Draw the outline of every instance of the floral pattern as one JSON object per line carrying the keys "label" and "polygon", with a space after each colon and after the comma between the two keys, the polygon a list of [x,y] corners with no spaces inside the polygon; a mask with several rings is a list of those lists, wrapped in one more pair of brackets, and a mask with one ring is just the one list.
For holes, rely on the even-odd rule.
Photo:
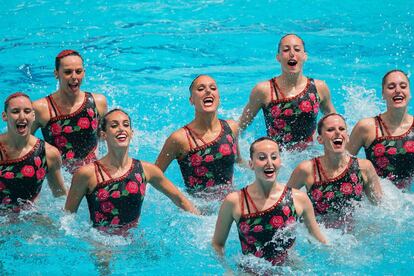
{"label": "floral pattern", "polygon": [[39,139],[38,139],[32,150],[20,159],[0,161],[0,204],[1,208],[14,208],[19,205],[20,202],[29,201],[33,201],[40,192],[43,182],[48,171],[45,149],[45,142]]}
{"label": "floral pattern", "polygon": [[298,143],[311,141],[312,136],[316,129],[316,120],[319,109],[319,97],[313,79],[308,79],[308,83],[304,90],[296,96],[291,98],[283,98],[275,100],[273,98],[276,89],[275,78],[269,81],[272,88],[272,100],[268,106],[263,107],[263,111],[267,130],[267,135],[272,138],[284,148],[291,148],[298,144]]}
{"label": "floral pattern", "polygon": [[[42,128],[42,133],[45,140],[58,148],[62,156],[64,166],[74,170],[79,160],[88,159],[89,163],[96,159],[94,155],[90,156],[95,150],[97,145],[97,131],[99,116],[93,97],[91,93],[85,93],[85,100],[81,107],[78,110],[71,114],[65,115],[58,115],[50,119],[46,126]],[[54,106],[52,99],[48,96],[48,100],[51,105]],[[84,162],[80,162],[82,165]]]}
{"label": "floral pattern", "polygon": [[232,132],[230,127],[226,121],[220,120],[222,127],[222,131],[218,138],[214,141],[205,145],[192,149],[183,159],[179,159],[178,161],[186,187],[189,192],[195,192],[205,190],[212,187],[224,184],[228,185],[232,185],[233,170],[235,159],[237,152],[237,142]]}
{"label": "floral pattern", "polygon": [[[141,209],[145,194],[146,188],[146,182],[141,162],[138,160],[133,159],[131,167],[126,174],[118,178],[111,179],[98,183],[96,187],[92,193],[86,195],[87,200],[90,213],[90,217],[93,223],[94,227],[119,227],[137,221],[140,215]],[[99,166],[96,161],[94,166]]]}
{"label": "floral pattern", "polygon": [[[266,210],[242,215],[237,225],[243,255],[251,254],[257,257],[265,259],[275,265],[282,265],[287,256],[287,251],[294,243],[296,239],[293,228],[298,218],[293,201],[291,188],[285,187],[284,192],[276,203],[271,207]],[[250,201],[249,206],[254,205],[248,195],[246,187],[241,192],[244,201]],[[244,208],[242,205],[242,214]]]}
{"label": "floral pattern", "polygon": [[[369,147],[365,148],[366,158],[372,162],[378,175],[383,178],[386,178],[393,182],[396,187],[400,189],[408,189],[414,180],[414,121],[412,126],[405,134],[398,136],[389,136],[377,137]],[[378,125],[378,117],[376,117],[376,122]]]}
{"label": "floral pattern", "polygon": [[[313,204],[315,215],[323,220],[325,216],[331,220],[337,221],[351,215],[353,203],[355,201],[361,201],[364,182],[359,167],[357,158],[351,156],[347,169],[338,176],[332,179],[324,179],[315,182],[308,191],[308,195]],[[315,170],[320,172],[319,177],[323,176],[323,170],[318,157],[313,160]],[[324,223],[328,226],[329,223]],[[315,172],[315,178],[316,176],[316,171]]]}

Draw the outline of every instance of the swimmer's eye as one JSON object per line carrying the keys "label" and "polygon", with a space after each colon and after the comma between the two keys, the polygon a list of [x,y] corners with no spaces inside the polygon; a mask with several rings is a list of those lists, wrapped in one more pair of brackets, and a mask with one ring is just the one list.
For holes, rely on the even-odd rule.
{"label": "swimmer's eye", "polygon": [[119,124],[118,123],[114,123],[110,125],[111,128],[115,128],[118,127]]}
{"label": "swimmer's eye", "polygon": [[278,159],[278,155],[276,154],[272,154],[271,157],[272,160],[277,160]]}
{"label": "swimmer's eye", "polygon": [[296,52],[300,52],[303,50],[299,47],[295,47],[294,49]]}
{"label": "swimmer's eye", "polygon": [[130,127],[130,123],[131,122],[127,121],[123,123],[123,126],[126,127]]}
{"label": "swimmer's eye", "polygon": [[13,114],[17,114],[20,113],[20,109],[11,109],[11,111],[9,111]]}
{"label": "swimmer's eye", "polygon": [[85,71],[82,69],[77,69],[76,72],[78,75],[83,73]]}
{"label": "swimmer's eye", "polygon": [[339,128],[341,131],[345,131],[347,129],[345,127],[341,127]]}
{"label": "swimmer's eye", "polygon": [[393,89],[397,86],[393,83],[390,84],[386,87],[389,89]]}
{"label": "swimmer's eye", "polygon": [[211,91],[212,90],[216,90],[217,88],[217,87],[213,85],[214,86],[210,86]]}
{"label": "swimmer's eye", "polygon": [[29,113],[33,112],[33,109],[27,108],[23,110],[25,111],[24,112],[27,114],[31,114]]}
{"label": "swimmer's eye", "polygon": [[403,89],[406,89],[408,86],[408,84],[406,83],[400,83],[400,87]]}

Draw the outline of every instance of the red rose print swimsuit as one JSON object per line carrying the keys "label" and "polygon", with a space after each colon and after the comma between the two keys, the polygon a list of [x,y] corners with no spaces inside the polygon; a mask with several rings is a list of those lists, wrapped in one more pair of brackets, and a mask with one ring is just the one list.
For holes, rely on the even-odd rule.
{"label": "red rose print swimsuit", "polygon": [[63,165],[72,173],[79,167],[85,164],[92,162],[96,160],[95,151],[98,142],[97,129],[99,116],[94,99],[91,93],[86,92],[84,101],[81,107],[76,111],[70,114],[64,115],[59,109],[51,94],[46,98],[49,106],[50,119],[46,126],[41,128],[42,133],[45,141],[57,147],[62,155]]}
{"label": "red rose print swimsuit", "polygon": [[[288,255],[288,249],[292,247],[296,238],[293,227],[298,218],[295,208],[292,195],[292,188],[285,187],[283,193],[275,204],[269,208],[263,211],[258,211],[247,190],[247,186],[240,191],[241,195],[241,210],[242,214],[237,224],[238,231],[243,255],[252,254],[257,257],[265,259],[275,265],[280,265],[284,263]],[[245,203],[248,213],[244,215],[244,205]],[[250,208],[252,207],[254,212]]]}
{"label": "red rose print swimsuit", "polygon": [[375,117],[376,137],[372,144],[365,149],[366,158],[372,162],[377,172],[380,177],[387,178],[395,184],[399,189],[408,189],[411,185],[414,179],[414,119],[411,127],[404,134],[397,136],[390,135],[389,131],[379,115]]}
{"label": "red rose print swimsuit", "polygon": [[[262,108],[265,120],[267,131],[267,135],[276,141],[282,148],[290,150],[295,149],[302,149],[306,147],[307,143],[312,141],[316,128],[316,121],[319,109],[319,105],[320,99],[313,79],[308,79],[306,87],[297,95],[293,97],[285,97],[278,86],[275,78],[269,80],[271,88],[271,102]],[[275,94],[276,99],[273,98]]]}
{"label": "red rose print swimsuit", "polygon": [[131,166],[127,172],[123,176],[116,178],[112,178],[106,168],[98,161],[94,161],[95,170],[95,174],[98,182],[94,190],[90,193],[86,194],[90,215],[94,227],[98,227],[102,230],[111,230],[123,228],[129,228],[137,223],[140,216],[142,204],[144,199],[146,188],[146,181],[141,161],[133,159]]}
{"label": "red rose print swimsuit", "polygon": [[187,189],[189,193],[206,192],[210,193],[218,192],[217,196],[224,198],[227,193],[233,188],[232,183],[234,164],[236,159],[237,149],[237,142],[228,123],[224,120],[220,120],[222,129],[218,137],[212,142],[206,143],[198,137],[204,144],[202,145],[197,144],[196,135],[188,126],[184,127],[190,147],[189,153],[181,159],[177,159]]}
{"label": "red rose print swimsuit", "polygon": [[342,228],[343,226],[352,227],[352,221],[353,201],[361,201],[364,182],[362,176],[359,166],[358,159],[351,156],[347,167],[341,174],[334,178],[330,179],[327,176],[321,164],[319,157],[318,157],[313,160],[314,182],[308,191],[308,195],[312,202],[317,219],[325,224],[326,227],[335,228]]}
{"label": "red rose print swimsuit", "polygon": [[42,183],[48,171],[45,148],[45,142],[39,139],[38,139],[34,147],[24,156],[18,159],[11,160],[7,160],[7,155],[2,145],[1,147],[0,154],[0,208],[12,208],[17,211],[19,210],[19,206],[21,206],[28,201],[33,202],[40,192],[42,187]]}

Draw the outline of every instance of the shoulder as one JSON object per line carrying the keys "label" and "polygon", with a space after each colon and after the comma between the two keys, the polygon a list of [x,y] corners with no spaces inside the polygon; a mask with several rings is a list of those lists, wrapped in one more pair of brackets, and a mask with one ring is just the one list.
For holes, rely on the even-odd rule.
{"label": "shoulder", "polygon": [[311,174],[313,170],[314,159],[310,159],[312,160],[307,160],[303,161],[295,168],[294,172],[299,172],[303,174]]}
{"label": "shoulder", "polygon": [[314,79],[314,83],[318,91],[323,91],[328,89],[328,87],[325,81],[317,79]]}
{"label": "shoulder", "polygon": [[305,203],[309,201],[309,198],[307,194],[303,191],[299,190],[295,188],[291,188],[292,190],[292,196],[294,200],[299,202],[300,203]]}
{"label": "shoulder", "polygon": [[233,120],[225,120],[231,129],[234,134],[237,135],[239,128],[239,123]]}
{"label": "shoulder", "polygon": [[95,172],[94,163],[89,163],[89,164],[82,166],[76,170],[74,174],[73,175],[73,181],[81,181],[88,182],[88,183],[93,179],[95,179]]}
{"label": "shoulder", "polygon": [[354,130],[357,131],[366,131],[373,130],[375,127],[375,117],[370,117],[372,118],[366,118],[362,119],[359,121],[357,123],[354,127]]}
{"label": "shoulder", "polygon": [[270,83],[268,79],[267,81],[263,81],[256,84],[253,89],[252,92],[252,94],[262,95],[266,95],[269,91],[271,87],[270,88]]}
{"label": "shoulder", "polygon": [[174,145],[178,148],[182,148],[186,143],[186,133],[184,128],[183,127],[175,131],[167,138],[166,143],[173,145]]}
{"label": "shoulder", "polygon": [[107,100],[105,96],[103,94],[91,93],[92,96],[94,100],[96,106],[100,115],[101,116],[105,115],[105,114],[107,111]]}
{"label": "shoulder", "polygon": [[240,191],[235,191],[228,194],[223,201],[223,205],[225,204],[234,208],[234,207],[238,206],[238,205],[240,201]]}
{"label": "shoulder", "polygon": [[370,170],[374,169],[372,162],[370,160],[359,158],[357,158],[357,160],[360,170],[365,171],[370,171]]}
{"label": "shoulder", "polygon": [[61,157],[61,155],[58,149],[54,146],[46,142],[44,142],[45,144],[45,149],[47,157],[53,158],[57,158],[60,159]]}
{"label": "shoulder", "polygon": [[159,177],[163,175],[163,173],[159,167],[151,163],[144,161],[139,160],[139,162],[140,162],[145,176],[148,181],[152,178],[155,177]]}
{"label": "shoulder", "polygon": [[34,103],[32,104],[34,109],[37,113],[48,112],[48,104],[47,97],[45,97],[32,102]]}

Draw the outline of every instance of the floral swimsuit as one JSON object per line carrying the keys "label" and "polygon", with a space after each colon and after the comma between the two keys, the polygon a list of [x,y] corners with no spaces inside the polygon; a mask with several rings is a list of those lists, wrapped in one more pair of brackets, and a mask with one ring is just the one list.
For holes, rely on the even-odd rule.
{"label": "floral swimsuit", "polygon": [[[312,141],[314,133],[316,129],[316,121],[319,109],[319,105],[320,99],[313,79],[308,79],[306,87],[297,95],[293,97],[285,97],[278,86],[275,78],[269,80],[271,88],[271,102],[266,106],[262,108],[265,120],[267,131],[267,135],[276,141],[282,148],[290,150],[295,149],[304,149],[308,143]],[[273,98],[275,93],[276,100]]]}
{"label": "floral swimsuit", "polygon": [[106,168],[98,161],[94,161],[95,170],[95,174],[98,182],[94,190],[86,195],[91,219],[95,227],[105,230],[120,228],[128,228],[137,223],[140,215],[146,189],[146,181],[141,161],[133,159],[130,169],[122,176],[117,178],[112,178]]}
{"label": "floral swimsuit", "polygon": [[[46,126],[41,128],[42,133],[45,141],[57,147],[62,155],[63,165],[72,173],[79,167],[85,164],[92,162],[96,160],[95,151],[98,142],[97,129],[99,116],[94,99],[91,93],[86,92],[84,101],[81,107],[76,111],[70,114],[64,115],[59,109],[51,94],[46,98],[49,106],[50,119]],[[52,110],[56,116],[53,118]]]}
{"label": "floral swimsuit", "polygon": [[1,145],[2,150],[0,152],[0,208],[11,208],[18,211],[23,204],[28,201],[33,202],[40,192],[42,187],[42,183],[48,171],[45,148],[45,142],[39,139],[38,139],[34,147],[24,156],[20,158],[12,160],[7,160],[7,156]]}
{"label": "floral swimsuit", "polygon": [[[263,211],[258,211],[247,190],[247,186],[241,190],[241,210],[242,214],[237,224],[237,226],[243,254],[252,254],[257,257],[265,259],[275,265],[280,265],[284,263],[287,257],[288,249],[292,247],[296,238],[294,231],[292,227],[298,219],[293,200],[291,188],[285,187],[283,193],[275,204],[269,208]],[[244,215],[244,204],[246,204],[248,213]],[[253,206],[253,213],[250,211]]]}
{"label": "floral swimsuit", "polygon": [[314,183],[308,191],[308,195],[313,204],[314,210],[318,220],[322,220],[327,227],[334,228],[340,228],[346,224],[346,226],[353,226],[348,223],[352,221],[353,201],[361,201],[364,182],[362,176],[359,166],[358,159],[351,156],[347,167],[341,174],[334,178],[330,179],[327,176],[318,157],[313,159]]}
{"label": "floral swimsuit", "polygon": [[395,184],[400,189],[408,189],[411,185],[414,179],[414,119],[411,127],[404,134],[397,136],[390,135],[389,131],[379,115],[375,117],[376,137],[372,144],[365,149],[366,157],[368,159],[372,162],[377,172],[380,177],[387,178]]}
{"label": "floral swimsuit", "polygon": [[[201,139],[187,126],[184,127],[190,147],[189,153],[183,158],[178,161],[187,190],[191,193],[202,192],[211,192],[222,189],[227,189],[226,194],[232,189],[232,182],[234,166],[237,152],[237,142],[228,123],[223,120],[219,120],[222,128],[219,135],[214,141],[207,143]],[[203,146],[197,143],[196,137],[203,142]]]}

